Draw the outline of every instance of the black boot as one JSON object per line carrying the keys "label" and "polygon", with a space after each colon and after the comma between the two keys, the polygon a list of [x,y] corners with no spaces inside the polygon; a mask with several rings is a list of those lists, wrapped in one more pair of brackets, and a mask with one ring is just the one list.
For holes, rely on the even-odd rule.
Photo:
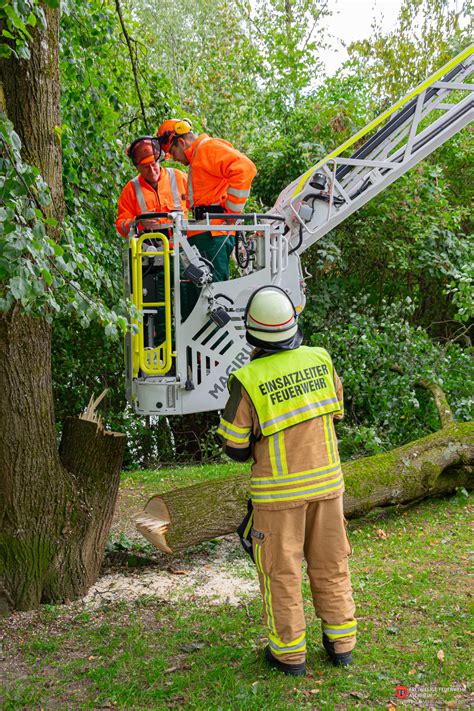
{"label": "black boot", "polygon": [[290,664],[282,662],[275,658],[271,652],[269,644],[264,649],[267,663],[271,666],[281,671],[287,675],[298,676],[305,676],[305,663],[295,664]]}
{"label": "black boot", "polygon": [[326,651],[332,662],[336,666],[344,666],[346,667],[352,664],[352,651],[340,653],[335,652],[334,643],[328,638],[326,634],[323,634],[323,645]]}

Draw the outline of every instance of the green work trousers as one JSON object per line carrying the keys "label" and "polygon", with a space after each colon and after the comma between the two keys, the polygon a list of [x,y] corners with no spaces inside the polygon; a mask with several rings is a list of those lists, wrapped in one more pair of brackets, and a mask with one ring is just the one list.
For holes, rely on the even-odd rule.
{"label": "green work trousers", "polygon": [[[229,260],[235,245],[235,236],[227,234],[216,236],[212,236],[211,232],[205,232],[192,236],[188,236],[188,241],[192,246],[196,246],[203,257],[212,263],[213,267],[213,282],[226,281],[229,279]],[[183,281],[181,285],[181,313],[183,322],[190,315],[200,295],[201,289],[188,281]]]}

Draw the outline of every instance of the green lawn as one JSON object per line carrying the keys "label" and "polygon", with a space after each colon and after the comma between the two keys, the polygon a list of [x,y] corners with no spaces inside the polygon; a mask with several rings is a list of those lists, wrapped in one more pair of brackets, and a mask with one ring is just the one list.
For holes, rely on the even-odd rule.
{"label": "green lawn", "polygon": [[[181,706],[190,709],[221,709],[382,708],[404,704],[395,698],[395,686],[404,684],[417,699],[406,706],[468,708],[473,634],[467,605],[469,596],[468,557],[472,540],[467,523],[474,509],[474,501],[462,492],[450,498],[426,501],[403,511],[391,510],[350,522],[349,529],[354,551],[351,565],[360,636],[351,669],[335,669],[328,663],[320,645],[320,630],[311,607],[309,589],[305,586],[308,627],[308,677],[293,680],[267,668],[260,652],[265,643],[259,597],[252,597],[239,606],[207,605],[202,601],[169,603],[166,599],[143,598],[133,603],[105,604],[97,610],[85,610],[81,602],[66,606],[46,606],[32,613],[20,613],[1,623],[5,634],[0,670],[6,681],[3,709],[100,708],[163,709]],[[177,484],[177,471],[124,474],[123,489],[152,486],[151,494]],[[214,466],[188,471],[183,484],[236,472],[235,465]],[[244,553],[233,551],[232,559],[237,569]]]}

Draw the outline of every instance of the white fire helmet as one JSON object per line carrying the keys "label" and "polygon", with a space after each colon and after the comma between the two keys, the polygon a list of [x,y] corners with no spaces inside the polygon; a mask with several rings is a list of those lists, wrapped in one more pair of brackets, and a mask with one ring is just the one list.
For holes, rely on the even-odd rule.
{"label": "white fire helmet", "polygon": [[247,305],[244,317],[244,321],[247,332],[247,340],[256,345],[255,341],[272,344],[291,339],[298,333],[297,314],[294,306],[290,298],[284,290],[275,286],[266,286],[258,289],[251,295]]}

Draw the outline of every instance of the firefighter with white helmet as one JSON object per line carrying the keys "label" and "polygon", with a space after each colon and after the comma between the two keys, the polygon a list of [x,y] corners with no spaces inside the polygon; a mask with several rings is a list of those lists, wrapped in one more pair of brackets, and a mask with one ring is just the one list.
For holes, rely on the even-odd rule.
{"label": "firefighter with white helmet", "polygon": [[256,347],[250,362],[232,374],[229,380],[230,395],[218,429],[226,453],[237,461],[254,460],[251,479],[251,506],[244,535],[251,537],[254,558],[258,571],[269,643],[265,649],[266,661],[288,675],[305,675],[306,629],[301,588],[301,564],[305,558],[316,613],[321,620],[323,645],[334,665],[346,666],[351,664],[357,626],[348,565],[351,550],[346,531],[343,513],[343,479],[333,421],[343,417],[343,397],[342,386],[327,351],[321,348],[303,346],[295,307],[286,292],[276,286],[265,286],[253,292],[244,315],[247,341]]}

